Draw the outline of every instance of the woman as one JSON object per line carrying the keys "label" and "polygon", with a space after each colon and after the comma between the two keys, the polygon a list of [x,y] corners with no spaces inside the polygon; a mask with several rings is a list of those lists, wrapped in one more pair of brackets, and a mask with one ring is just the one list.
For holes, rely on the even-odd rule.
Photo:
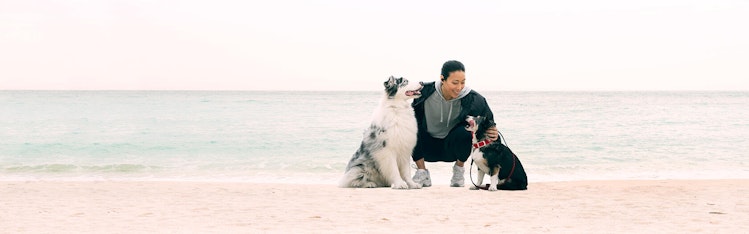
{"label": "woman", "polygon": [[[447,162],[455,162],[453,169],[453,175],[450,183],[451,187],[464,187],[464,163],[471,153],[472,141],[472,134],[465,130],[467,116],[485,116],[488,120],[493,120],[493,114],[484,97],[477,92],[465,86],[465,67],[460,61],[450,60],[443,64],[439,82],[423,83],[422,95],[412,103],[417,121],[418,127],[417,143],[413,153],[412,157],[418,168],[413,178],[415,182],[425,187],[431,186],[431,180],[429,172],[425,166],[425,161],[432,162],[442,161]],[[486,130],[486,136],[492,140],[496,140],[499,135],[495,126]]]}

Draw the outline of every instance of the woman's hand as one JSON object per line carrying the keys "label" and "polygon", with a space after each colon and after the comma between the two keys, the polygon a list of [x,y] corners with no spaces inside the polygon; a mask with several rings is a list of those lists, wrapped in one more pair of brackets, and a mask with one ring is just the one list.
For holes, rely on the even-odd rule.
{"label": "woman's hand", "polygon": [[498,138],[498,131],[496,127],[497,126],[491,126],[493,127],[489,127],[485,132],[485,136],[492,141],[496,141]]}

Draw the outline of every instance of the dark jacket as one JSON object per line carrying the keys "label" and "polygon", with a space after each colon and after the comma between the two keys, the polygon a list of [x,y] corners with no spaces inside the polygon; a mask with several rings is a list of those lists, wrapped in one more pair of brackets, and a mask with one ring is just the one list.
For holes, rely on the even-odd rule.
{"label": "dark jacket", "polygon": [[[468,123],[464,120],[468,115],[475,116],[484,116],[489,120],[494,121],[492,112],[485,98],[477,92],[472,89],[465,97],[461,98],[461,111],[458,116],[462,118],[458,125],[465,125]],[[429,96],[435,93],[435,82],[427,82],[422,84],[424,86],[421,91],[421,96],[413,101],[412,106],[415,112],[415,116],[417,121],[419,133],[426,133],[427,129],[424,102]]]}

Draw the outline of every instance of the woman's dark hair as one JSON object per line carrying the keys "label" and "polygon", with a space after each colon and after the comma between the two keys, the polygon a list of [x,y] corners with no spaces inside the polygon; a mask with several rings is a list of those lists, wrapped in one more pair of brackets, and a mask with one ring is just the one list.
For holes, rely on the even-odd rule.
{"label": "woman's dark hair", "polygon": [[461,71],[465,72],[465,68],[463,64],[460,62],[456,60],[450,60],[448,61],[447,61],[443,64],[441,72],[442,78],[443,81],[447,79],[450,73],[456,71]]}

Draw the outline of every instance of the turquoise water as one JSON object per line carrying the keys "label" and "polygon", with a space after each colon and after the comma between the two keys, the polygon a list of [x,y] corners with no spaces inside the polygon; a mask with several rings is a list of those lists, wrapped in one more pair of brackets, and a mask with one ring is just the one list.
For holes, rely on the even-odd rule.
{"label": "turquoise water", "polygon": [[[161,91],[0,91],[0,180],[146,180],[262,182],[277,183],[336,183],[350,157],[358,148],[361,136],[380,97],[379,92]],[[483,92],[495,113],[497,123],[509,145],[520,157],[532,182],[544,181],[623,179],[668,179],[749,178],[749,92]],[[451,163],[428,163],[436,184],[448,184]]]}

